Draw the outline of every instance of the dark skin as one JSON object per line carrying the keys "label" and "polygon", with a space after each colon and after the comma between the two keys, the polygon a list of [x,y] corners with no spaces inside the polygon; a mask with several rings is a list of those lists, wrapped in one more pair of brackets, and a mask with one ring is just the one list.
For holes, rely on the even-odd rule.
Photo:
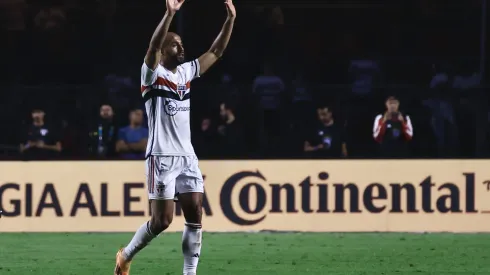
{"label": "dark skin", "polygon": [[[28,148],[32,148],[36,147],[41,149],[50,150],[58,152],[62,152],[62,147],[61,142],[56,142],[55,145],[47,145],[42,141],[38,140],[40,141],[29,141],[27,142],[28,146],[27,148],[25,144],[20,144],[20,152],[25,152]],[[38,126],[40,127],[44,125],[44,119],[45,113],[42,111],[36,111],[32,113],[33,125]]]}
{"label": "dark skin", "polygon": [[[168,31],[172,20],[177,11],[180,9],[185,0],[166,0],[167,10],[162,20],[159,24],[154,32],[145,58],[145,62],[150,69],[156,70],[159,64],[175,74],[177,71],[177,66],[185,62],[185,53],[181,37],[178,34]],[[200,76],[209,70],[208,69],[214,65],[223,54],[227,46],[230,39],[236,16],[236,11],[234,6],[232,0],[226,0],[225,5],[227,12],[227,17],[221,31],[210,48],[198,58],[200,69]],[[154,234],[158,234],[167,229],[173,220],[174,208],[174,200],[150,200],[150,206],[152,211],[151,224],[151,229]],[[203,193],[184,193],[177,196],[187,222],[192,223],[201,224],[202,216],[202,209]]]}
{"label": "dark skin", "polygon": [[[328,126],[332,125],[334,123],[333,116],[332,112],[327,108],[318,108],[317,111],[318,119],[323,125]],[[310,152],[320,150],[324,148],[324,144],[320,144],[316,146],[311,145],[309,141],[305,141],[304,146],[304,151],[306,152]],[[342,143],[342,155],[343,157],[347,157],[348,153],[346,143]]]}

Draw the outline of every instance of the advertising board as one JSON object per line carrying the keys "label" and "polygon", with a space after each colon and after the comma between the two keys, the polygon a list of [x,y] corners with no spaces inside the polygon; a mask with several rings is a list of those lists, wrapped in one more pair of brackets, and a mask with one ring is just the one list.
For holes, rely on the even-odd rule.
{"label": "advertising board", "polygon": [[[203,226],[206,231],[224,232],[272,230],[283,231],[340,232],[490,232],[490,160],[390,160],[292,161],[201,161],[200,166],[205,177],[205,194]],[[65,162],[0,162],[0,207],[2,211],[0,222],[0,232],[132,232],[149,218],[147,194],[145,186],[144,161],[78,161]],[[184,222],[183,214],[177,206],[175,220],[168,231],[182,231]]]}

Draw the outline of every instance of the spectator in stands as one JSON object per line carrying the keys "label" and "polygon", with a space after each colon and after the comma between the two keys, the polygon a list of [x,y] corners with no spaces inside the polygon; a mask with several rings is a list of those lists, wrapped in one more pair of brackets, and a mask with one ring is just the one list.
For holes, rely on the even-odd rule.
{"label": "spectator in stands", "polygon": [[282,79],[274,73],[271,64],[265,63],[263,69],[263,74],[256,77],[253,84],[253,94],[258,98],[260,120],[261,124],[258,132],[259,134],[262,151],[270,150],[275,145],[276,145],[281,133],[281,105],[285,90],[285,85]]}
{"label": "spectator in stands", "polygon": [[208,117],[204,117],[201,122],[199,129],[195,135],[193,135],[194,139],[193,143],[197,154],[202,157],[206,158],[216,156],[217,152],[216,153],[217,147],[217,130],[212,120]]}
{"label": "spectator in stands", "polygon": [[40,29],[44,31],[48,31],[54,29],[62,28],[66,21],[66,14],[62,7],[56,6],[46,6],[41,9],[34,18],[35,26]]}
{"label": "spectator in stands", "polygon": [[439,157],[444,157],[457,155],[456,151],[459,147],[459,131],[456,122],[454,109],[451,100],[452,96],[451,93],[454,70],[451,66],[445,64],[442,66],[433,65],[433,69],[434,75],[430,83],[431,92],[423,102],[424,105],[430,109],[431,115],[431,126],[435,136]]}
{"label": "spectator in stands", "polygon": [[371,93],[374,85],[376,81],[380,79],[380,66],[376,60],[369,58],[364,59],[354,59],[350,61],[349,70],[349,75],[351,79],[352,87],[352,92],[357,95],[361,96],[366,95]]}
{"label": "spectator in stands", "polygon": [[386,110],[384,114],[377,115],[374,122],[373,131],[373,137],[380,145],[381,157],[406,157],[409,155],[408,142],[413,138],[413,129],[409,115],[403,115],[399,110],[400,101],[396,97],[390,96],[386,101]]}
{"label": "spectator in stands", "polygon": [[237,157],[241,156],[244,151],[245,147],[245,143],[243,137],[244,133],[242,128],[237,121],[235,115],[235,110],[234,106],[230,103],[221,103],[220,106],[220,115],[222,119],[222,123],[218,126],[219,146],[219,150],[222,156],[227,157]]}
{"label": "spectator in stands", "polygon": [[148,138],[148,129],[145,127],[143,127],[144,115],[142,109],[135,109],[130,112],[129,118],[130,124],[123,128],[118,131],[118,138],[115,149],[118,154],[123,158],[128,159],[144,159],[145,155]]}
{"label": "spectator in stands", "polygon": [[89,135],[90,140],[89,145],[89,151],[91,155],[101,157],[115,157],[115,143],[117,131],[117,127],[114,120],[114,112],[112,106],[105,104],[100,107],[100,116],[96,124],[91,127],[90,126]]}
{"label": "spectator in stands", "polygon": [[44,110],[36,109],[32,111],[32,123],[24,133],[23,136],[22,144],[20,144],[20,152],[28,158],[40,158],[47,159],[58,156],[62,149],[62,145],[55,129],[45,123],[45,115]]}
{"label": "spectator in stands", "polygon": [[294,109],[297,112],[291,115],[294,117],[291,119],[298,119],[302,120],[304,118],[303,115],[309,113],[312,108],[311,104],[312,100],[312,97],[308,88],[307,82],[304,78],[302,71],[297,71],[295,78],[291,82],[291,102]]}
{"label": "spectator in stands", "polygon": [[264,110],[276,110],[280,108],[281,102],[281,98],[285,89],[285,85],[282,79],[274,73],[273,69],[271,64],[267,63],[263,67],[263,73],[255,78],[253,85],[253,92],[258,96],[259,100],[260,107]]}
{"label": "spectator in stands", "polygon": [[318,158],[334,158],[347,157],[348,153],[347,148],[344,127],[336,124],[333,117],[333,114],[330,107],[325,106],[319,106],[317,110],[318,121],[304,142],[304,151],[307,157]]}
{"label": "spectator in stands", "polygon": [[207,96],[208,98],[212,98],[212,102],[213,106],[217,106],[218,105],[222,102],[223,98],[232,99],[235,101],[240,100],[240,92],[233,78],[230,74],[224,73],[221,77],[221,84],[217,85],[216,89],[212,94]]}

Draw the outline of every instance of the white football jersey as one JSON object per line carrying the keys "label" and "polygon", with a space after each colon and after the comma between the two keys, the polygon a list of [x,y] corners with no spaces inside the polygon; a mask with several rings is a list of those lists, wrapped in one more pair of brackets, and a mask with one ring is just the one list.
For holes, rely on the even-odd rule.
{"label": "white football jersey", "polygon": [[145,101],[146,112],[148,117],[148,123],[149,135],[146,153],[147,157],[151,155],[158,156],[191,156],[195,154],[191,141],[190,124],[190,82],[199,76],[200,67],[198,59],[179,65],[175,74],[160,65],[153,71],[144,62],[141,71],[141,92],[142,96]]}

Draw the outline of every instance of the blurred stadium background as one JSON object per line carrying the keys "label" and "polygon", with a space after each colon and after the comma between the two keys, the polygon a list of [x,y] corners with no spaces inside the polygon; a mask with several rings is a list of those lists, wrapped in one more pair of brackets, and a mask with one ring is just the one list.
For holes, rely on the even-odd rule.
{"label": "blurred stadium background", "polygon": [[[222,60],[208,75],[193,82],[192,115],[194,145],[206,178],[205,233],[200,274],[461,274],[490,274],[490,171],[490,127],[487,0],[472,0],[445,2],[431,0],[391,1],[246,2],[236,0],[238,16],[231,42]],[[0,135],[0,274],[111,274],[115,252],[148,215],[142,151],[123,151],[121,144],[145,142],[146,125],[139,89],[139,71],[151,34],[164,12],[165,0],[5,0],[0,3]],[[188,0],[171,28],[183,37],[187,58],[194,58],[207,49],[220,29],[225,13],[221,1]],[[137,274],[176,274],[181,267],[180,235],[183,219],[179,210],[171,229],[140,254],[133,268]],[[375,117],[389,113],[386,130],[380,131]],[[398,118],[398,114],[411,122],[410,134]],[[51,147],[46,150],[26,145],[41,142]],[[384,106],[396,99],[400,109]]]}

